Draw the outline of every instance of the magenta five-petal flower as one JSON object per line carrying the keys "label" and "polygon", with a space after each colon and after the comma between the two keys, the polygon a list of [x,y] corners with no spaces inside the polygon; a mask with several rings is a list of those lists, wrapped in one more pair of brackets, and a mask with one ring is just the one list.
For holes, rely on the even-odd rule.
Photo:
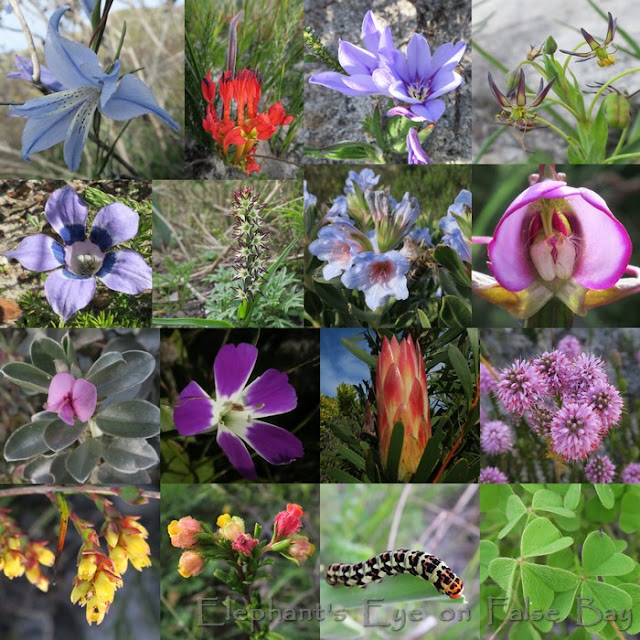
{"label": "magenta five-petal flower", "polygon": [[188,436],[217,429],[217,441],[233,466],[245,478],[256,479],[256,472],[247,444],[270,464],[279,465],[289,464],[304,454],[302,442],[287,430],[262,421],[262,418],[292,411],[298,405],[295,389],[289,384],[287,374],[274,369],[269,369],[247,386],[258,355],[258,349],[251,344],[241,343],[237,345],[227,344],[217,354],[214,362],[215,398],[210,397],[195,381],[190,382],[180,395],[174,410],[174,422],[177,430],[181,435]]}
{"label": "magenta five-petal flower", "polygon": [[53,310],[66,322],[72,315],[89,304],[94,296],[97,278],[112,290],[128,294],[139,294],[151,287],[151,269],[140,255],[132,250],[107,251],[112,247],[135,237],[138,231],[139,217],[137,213],[122,203],[112,203],[98,211],[88,239],[86,233],[88,205],[68,186],[52,193],[45,207],[46,219],[63,240],[62,245],[46,234],[38,234],[24,238],[17,249],[3,253],[6,257],[16,259],[26,269],[39,272],[52,271],[45,281],[45,294]]}
{"label": "magenta five-petal flower", "polygon": [[70,373],[60,372],[53,376],[50,383],[46,407],[47,411],[58,413],[61,420],[73,426],[75,417],[84,423],[90,419],[95,411],[97,400],[97,390],[94,384],[82,378],[75,379]]}

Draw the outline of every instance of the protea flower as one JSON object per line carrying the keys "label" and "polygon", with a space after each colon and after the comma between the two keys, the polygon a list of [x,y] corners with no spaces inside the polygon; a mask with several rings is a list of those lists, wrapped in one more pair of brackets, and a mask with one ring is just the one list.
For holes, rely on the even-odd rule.
{"label": "protea flower", "polygon": [[376,390],[378,421],[378,431],[381,459],[386,470],[391,436],[395,424],[401,420],[404,427],[403,448],[399,463],[397,476],[399,481],[406,481],[415,473],[431,433],[430,415],[426,376],[420,347],[410,335],[399,343],[394,335],[390,341],[384,336],[381,351],[378,357],[376,377]]}

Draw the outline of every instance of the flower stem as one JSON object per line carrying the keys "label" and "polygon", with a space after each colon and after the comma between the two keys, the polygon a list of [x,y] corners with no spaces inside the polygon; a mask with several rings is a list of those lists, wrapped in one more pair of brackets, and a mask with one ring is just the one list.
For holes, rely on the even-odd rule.
{"label": "flower stem", "polygon": [[640,71],[640,67],[635,67],[635,68],[625,71],[615,76],[603,84],[600,88],[595,95],[591,104],[589,108],[588,114],[588,119],[591,120],[592,112],[597,100],[607,88],[619,79],[627,75]]}
{"label": "flower stem", "polygon": [[571,146],[577,151],[581,153],[581,151],[577,144],[570,138],[560,129],[556,126],[550,122],[538,116],[537,116],[535,120],[550,128],[557,133]]}
{"label": "flower stem", "polygon": [[[119,496],[121,493],[121,487],[116,487],[85,485],[74,486],[56,485],[37,485],[26,487],[14,487],[6,489],[0,489],[0,498],[27,495],[55,493],[72,494],[83,494],[85,493],[103,495],[112,495]],[[139,496],[151,499],[160,499],[160,492],[139,490]]]}
{"label": "flower stem", "polygon": [[27,42],[33,67],[32,78],[34,84],[40,84],[40,65],[32,35],[28,25],[22,13],[17,0],[9,0],[9,2],[15,15],[19,22]]}

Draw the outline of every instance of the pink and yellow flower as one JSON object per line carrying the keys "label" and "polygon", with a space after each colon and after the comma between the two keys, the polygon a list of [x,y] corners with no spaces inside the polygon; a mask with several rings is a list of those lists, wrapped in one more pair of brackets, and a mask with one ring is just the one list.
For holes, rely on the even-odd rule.
{"label": "pink and yellow flower", "polygon": [[187,578],[198,575],[202,570],[204,566],[204,560],[196,551],[185,551],[181,556],[178,566],[178,572],[183,578]]}
{"label": "pink and yellow flower", "polygon": [[201,529],[200,523],[190,516],[186,516],[177,521],[173,520],[168,526],[168,532],[171,538],[171,543],[174,547],[183,548],[193,547],[196,543],[195,534],[200,533]]}

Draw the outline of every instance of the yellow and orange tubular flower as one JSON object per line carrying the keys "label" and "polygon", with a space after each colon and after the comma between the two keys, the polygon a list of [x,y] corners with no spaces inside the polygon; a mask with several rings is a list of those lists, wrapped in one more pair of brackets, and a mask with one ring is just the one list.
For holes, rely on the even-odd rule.
{"label": "yellow and orange tubular flower", "polygon": [[127,571],[129,561],[136,570],[141,571],[143,567],[151,566],[150,553],[150,548],[146,540],[148,533],[145,527],[138,522],[138,516],[125,516],[120,518],[109,519],[104,534],[107,541],[110,558],[113,562],[117,571],[122,575]]}
{"label": "yellow and orange tubular flower", "polygon": [[404,429],[404,438],[397,476],[399,481],[408,480],[415,473],[431,433],[430,414],[426,375],[420,347],[410,335],[399,343],[394,335],[390,342],[385,335],[383,339],[382,349],[378,357],[376,376],[376,399],[378,418],[378,431],[381,460],[386,470],[391,437],[394,425],[398,422],[402,422]]}
{"label": "yellow and orange tubular flower", "polygon": [[204,560],[196,551],[185,551],[181,556],[178,566],[178,573],[184,578],[188,578],[199,574],[202,570],[204,566]]}

